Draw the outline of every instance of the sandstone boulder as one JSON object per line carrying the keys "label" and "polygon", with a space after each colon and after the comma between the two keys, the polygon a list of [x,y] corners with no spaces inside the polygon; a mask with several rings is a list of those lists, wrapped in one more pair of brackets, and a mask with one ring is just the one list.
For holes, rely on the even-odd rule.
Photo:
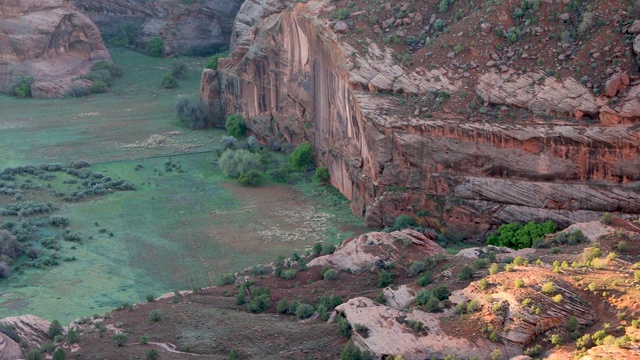
{"label": "sandstone boulder", "polygon": [[339,34],[347,34],[349,31],[349,26],[346,22],[342,21],[337,21],[333,28],[334,32],[338,33]]}
{"label": "sandstone boulder", "polygon": [[22,341],[26,341],[30,347],[38,347],[43,343],[48,340],[48,330],[51,323],[49,321],[33,315],[23,315],[23,316],[0,318],[0,325],[13,327],[20,337]]}
{"label": "sandstone boulder", "polygon": [[19,345],[13,340],[4,334],[0,332],[0,359],[13,360],[22,358],[22,352]]}
{"label": "sandstone boulder", "polygon": [[32,85],[33,96],[44,98],[65,96],[73,79],[88,72],[95,61],[103,60],[110,61],[110,56],[102,41],[100,32],[90,19],[79,12],[68,1],[58,0],[50,0],[39,2],[21,0],[0,6],[0,92],[12,91],[13,84],[22,76],[32,76],[35,81]]}
{"label": "sandstone boulder", "polygon": [[629,84],[629,77],[626,72],[622,71],[617,73],[616,73],[610,77],[607,81],[605,85],[605,94],[610,97],[615,97],[619,91],[624,90]]}
{"label": "sandstone boulder", "polygon": [[[373,267],[379,262],[390,260],[383,257],[389,247],[399,251],[391,251],[390,253],[394,254],[401,253],[400,248],[406,247],[405,242],[409,242],[410,246],[414,247],[415,251],[420,253],[424,256],[429,256],[440,253],[444,254],[445,250],[435,243],[435,234],[423,234],[413,230],[403,230],[389,233],[383,232],[376,232],[368,233],[346,241],[332,254],[316,258],[309,262],[308,266],[327,266],[335,269],[356,271]],[[386,251],[379,251],[382,249]]]}

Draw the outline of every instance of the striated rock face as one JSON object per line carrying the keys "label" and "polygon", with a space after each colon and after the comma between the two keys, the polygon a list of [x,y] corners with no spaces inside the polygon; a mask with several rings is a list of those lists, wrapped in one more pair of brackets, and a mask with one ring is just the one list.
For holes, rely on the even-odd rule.
{"label": "striated rock face", "polygon": [[[209,90],[203,92],[203,100],[224,114],[241,113],[248,121],[249,130],[264,141],[275,138],[296,144],[307,141],[313,145],[318,164],[329,168],[332,184],[351,200],[352,211],[363,217],[367,226],[390,226],[399,214],[420,212],[423,223],[432,226],[446,225],[448,235],[479,238],[497,223],[551,219],[563,226],[578,221],[597,220],[604,211],[640,214],[640,194],[633,188],[640,183],[640,107],[638,101],[639,86],[630,87],[613,108],[572,78],[559,82],[536,74],[498,74],[490,72],[478,79],[474,89],[490,103],[519,106],[541,113],[565,113],[600,119],[600,123],[535,119],[523,119],[518,123],[476,122],[450,111],[443,111],[431,117],[420,117],[423,108],[408,116],[404,101],[387,93],[422,95],[440,91],[457,92],[464,86],[459,76],[451,76],[446,68],[404,70],[395,61],[390,50],[370,44],[366,53],[358,53],[333,32],[331,22],[320,17],[329,3],[319,0],[289,6],[287,11],[285,1],[247,1],[252,10],[246,18],[259,19],[237,28],[235,49],[216,74],[204,77],[203,90],[220,85],[220,96]],[[610,86],[618,91],[626,86],[621,74]]]}
{"label": "striated rock face", "polygon": [[186,51],[202,51],[206,49],[210,51],[226,47],[230,39],[235,16],[244,0],[227,0],[181,1],[162,0],[158,1],[130,0],[74,0],[75,5],[95,22],[105,34],[115,34],[120,26],[126,23],[137,25],[140,30],[136,39],[139,46],[143,47],[150,38],[157,36],[163,38],[165,46],[165,54],[169,55]]}
{"label": "striated rock face", "polygon": [[48,329],[51,323],[49,321],[33,315],[23,315],[23,316],[0,318],[0,324],[9,327],[13,327],[20,337],[22,341],[26,341],[31,348],[38,348],[43,343],[48,340]]}
{"label": "striated rock face", "polygon": [[445,254],[445,250],[434,242],[435,238],[435,234],[431,234],[425,235],[413,230],[403,230],[389,233],[383,232],[374,232],[361,235],[358,237],[346,241],[332,254],[324,256],[318,257],[309,262],[307,266],[327,266],[335,269],[356,271],[373,267],[378,262],[386,260],[384,254],[389,253],[396,254],[401,253],[399,249],[406,246],[405,241],[409,241],[414,247],[415,251],[420,253],[424,257],[436,254]]}
{"label": "striated rock face", "polygon": [[31,76],[35,80],[31,88],[33,97],[39,98],[60,97],[65,95],[71,84],[72,79],[89,71],[94,62],[101,60],[110,61],[110,56],[102,41],[100,32],[90,19],[78,12],[74,6],[63,0],[30,1],[25,0],[14,0],[0,4],[0,92],[9,92],[13,84],[22,76]]}
{"label": "striated rock face", "polygon": [[[407,313],[379,304],[368,298],[358,297],[338,306],[336,312],[344,315],[351,324],[362,324],[369,330],[364,334],[353,331],[351,338],[360,348],[369,350],[375,358],[382,358],[388,355],[400,355],[407,360],[417,360],[428,359],[433,357],[442,358],[447,355],[454,354],[460,358],[468,358],[475,355],[481,359],[490,359],[490,353],[496,347],[488,340],[479,336],[474,343],[466,339],[449,336],[441,330],[438,315],[417,310]],[[407,323],[412,320],[419,321],[424,324],[424,330],[416,334]],[[511,349],[513,353],[516,349]]]}
{"label": "striated rock face", "polygon": [[22,352],[19,345],[13,340],[7,336],[0,332],[0,359],[5,359],[9,360],[22,358]]}

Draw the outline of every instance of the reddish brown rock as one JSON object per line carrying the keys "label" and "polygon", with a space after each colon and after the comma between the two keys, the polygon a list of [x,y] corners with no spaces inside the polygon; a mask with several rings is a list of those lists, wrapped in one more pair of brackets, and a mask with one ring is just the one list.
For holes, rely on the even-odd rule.
{"label": "reddish brown rock", "polygon": [[19,345],[13,340],[4,334],[0,332],[0,359],[8,359],[6,360],[21,359],[22,357],[22,352]]}
{"label": "reddish brown rock", "polygon": [[337,21],[333,28],[335,33],[342,34],[347,34],[349,31],[349,25],[346,23],[342,21]]}
{"label": "reddish brown rock", "polygon": [[610,97],[615,97],[619,91],[626,89],[629,84],[629,78],[626,72],[622,71],[615,74],[611,76],[605,85],[605,94]]}
{"label": "reddish brown rock", "polygon": [[13,84],[22,76],[32,76],[35,80],[32,89],[32,96],[43,98],[64,96],[70,87],[73,78],[87,73],[96,61],[105,60],[110,61],[110,56],[102,41],[100,32],[90,19],[79,12],[68,1],[58,0],[50,0],[35,2],[21,0],[0,4],[0,92],[10,92]]}

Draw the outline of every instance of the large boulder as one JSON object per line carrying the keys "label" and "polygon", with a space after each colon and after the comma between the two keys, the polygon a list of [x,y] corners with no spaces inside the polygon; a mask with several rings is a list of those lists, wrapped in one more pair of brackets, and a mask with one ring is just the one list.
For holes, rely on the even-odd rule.
{"label": "large boulder", "polygon": [[91,20],[79,12],[74,6],[63,0],[30,1],[26,0],[14,0],[0,4],[0,92],[11,92],[21,77],[33,77],[32,96],[41,98],[60,97],[65,95],[75,77],[86,74],[95,62],[102,60],[111,61],[110,56],[102,41],[100,32]]}

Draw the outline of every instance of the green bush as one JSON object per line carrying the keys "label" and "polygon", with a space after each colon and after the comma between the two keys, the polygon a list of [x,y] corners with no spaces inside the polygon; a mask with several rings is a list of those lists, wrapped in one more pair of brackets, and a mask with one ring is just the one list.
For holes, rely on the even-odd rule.
{"label": "green bush", "polygon": [[23,98],[31,97],[31,91],[30,87],[33,82],[34,82],[34,78],[29,76],[21,76],[18,82],[14,87],[13,90],[16,96]]}
{"label": "green bush", "polygon": [[240,114],[232,114],[227,117],[225,125],[226,130],[228,135],[233,136],[239,138],[245,135],[247,129],[243,119]]}
{"label": "green bush", "polygon": [[204,129],[207,125],[207,117],[205,110],[199,97],[195,96],[191,97],[180,96],[177,100],[173,107],[177,118],[186,126],[193,130]]}
{"label": "green bush", "polygon": [[516,279],[514,284],[515,288],[523,288],[525,285],[525,283],[523,279]]}
{"label": "green bush", "polygon": [[256,187],[260,185],[262,181],[262,175],[258,172],[254,170],[249,170],[249,171],[239,176],[238,181],[242,186]]}
{"label": "green bush", "polygon": [[219,280],[217,282],[217,286],[223,286],[233,284],[235,281],[235,275],[231,273],[227,273],[221,275]]}
{"label": "green bush", "polygon": [[253,297],[247,305],[248,310],[253,313],[259,313],[265,311],[270,305],[270,299],[269,295],[265,294],[261,294],[261,295]]}
{"label": "green bush", "polygon": [[323,182],[329,180],[330,176],[328,169],[325,167],[318,167],[315,172],[314,174],[314,178],[319,181]]}
{"label": "green bush", "polygon": [[432,282],[432,276],[431,272],[425,272],[418,277],[416,281],[416,284],[420,286],[426,286]]}
{"label": "green bush", "polygon": [[91,93],[104,93],[108,91],[108,87],[106,83],[104,81],[100,80],[96,80],[94,81],[93,81],[89,89],[90,89]]}
{"label": "green bush", "polygon": [[27,354],[27,360],[41,360],[44,358],[40,349],[31,349]]}
{"label": "green bush", "polygon": [[335,318],[338,325],[339,331],[341,335],[347,338],[350,338],[351,334],[352,327],[348,320],[344,317],[343,316],[339,316]]}
{"label": "green bush", "polygon": [[147,49],[148,54],[152,56],[159,57],[161,56],[164,50],[164,42],[162,38],[156,36],[156,37],[151,38],[147,44],[146,51]]}
{"label": "green bush", "polygon": [[62,349],[58,348],[53,354],[52,360],[66,360],[66,355],[64,351]]}
{"label": "green bush", "polygon": [[502,225],[497,232],[490,235],[486,243],[490,245],[500,246],[504,246],[516,249],[521,249],[531,247],[534,239],[543,239],[548,234],[554,233],[556,229],[555,223],[548,221],[541,224],[537,224],[533,220],[524,225],[521,225],[513,223]]}
{"label": "green bush", "polygon": [[388,286],[392,283],[393,279],[393,274],[386,271],[382,271],[379,275],[379,278],[377,283],[377,287],[379,288],[383,288]]}
{"label": "green bush", "polygon": [[79,338],[75,329],[72,328],[68,330],[67,335],[67,340],[69,344],[74,344],[79,342]]}
{"label": "green bush", "polygon": [[297,307],[295,315],[300,319],[305,319],[311,317],[314,313],[314,307],[308,304],[301,304]]}
{"label": "green bush", "polygon": [[446,286],[442,285],[440,286],[435,288],[432,292],[433,296],[434,296],[439,300],[444,300],[448,299],[451,294],[451,293]]}
{"label": "green bush", "polygon": [[112,336],[112,340],[113,340],[115,345],[119,347],[124,345],[128,341],[128,337],[123,333],[119,333]]}
{"label": "green bush", "polygon": [[489,285],[488,280],[485,278],[484,278],[478,281],[478,287],[483,291],[487,289]]}
{"label": "green bush", "polygon": [[290,269],[282,271],[281,276],[283,278],[289,280],[294,278],[296,274],[296,270],[294,269]]}
{"label": "green bush", "polygon": [[465,265],[461,270],[458,276],[459,279],[464,281],[469,280],[473,277],[473,272],[474,274],[473,268],[470,267]]}
{"label": "green bush", "polygon": [[225,53],[221,53],[213,55],[208,61],[205,66],[205,68],[216,70],[218,69],[218,61],[220,58],[224,58],[228,57],[229,53],[227,52],[223,52]]}
{"label": "green bush", "polygon": [[313,153],[313,149],[309,143],[304,143],[297,146],[293,152],[289,155],[288,162],[293,168],[299,169],[303,169],[313,165],[314,164]]}
{"label": "green bush", "polygon": [[542,346],[540,345],[535,345],[535,346],[528,348],[524,350],[524,355],[534,358],[537,358],[541,356],[542,354]]}
{"label": "green bush", "polygon": [[489,268],[489,273],[490,275],[494,275],[500,272],[500,269],[498,264],[496,263],[492,263]]}
{"label": "green bush", "polygon": [[354,345],[352,341],[349,341],[346,346],[342,349],[340,360],[371,360],[371,354],[367,351],[361,351],[358,347]]}
{"label": "green bush", "polygon": [[491,360],[501,360],[503,359],[503,355],[501,351],[499,349],[495,349],[491,354]]}
{"label": "green bush", "polygon": [[608,213],[604,213],[601,218],[601,223],[605,225],[609,225],[612,223],[613,217],[612,219],[612,214],[607,212]]}
{"label": "green bush", "polygon": [[567,320],[566,327],[566,329],[570,332],[572,332],[578,329],[579,327],[579,323],[576,317],[574,315]]}
{"label": "green bush", "polygon": [[466,308],[467,312],[468,313],[472,313],[478,310],[480,307],[478,300],[474,299],[468,303]]}
{"label": "green bush", "polygon": [[396,219],[392,228],[393,232],[394,231],[405,229],[416,225],[415,221],[411,216],[404,214],[400,214]]}
{"label": "green bush", "polygon": [[426,270],[426,266],[424,262],[420,261],[413,261],[409,267],[408,277],[409,276],[414,276],[423,272]]}
{"label": "green bush", "polygon": [[237,350],[235,349],[231,349],[227,358],[227,360],[237,360],[239,359],[239,355]]}
{"label": "green bush", "polygon": [[161,86],[164,88],[169,89],[176,88],[178,85],[177,79],[170,73],[169,73],[162,75]]}
{"label": "green bush", "polygon": [[174,78],[178,79],[182,79],[184,78],[186,74],[188,69],[186,63],[182,61],[176,61],[170,64],[170,71]]}
{"label": "green bush", "polygon": [[154,349],[149,349],[146,351],[145,358],[147,360],[155,360],[159,358],[159,354],[158,350]]}
{"label": "green bush", "polygon": [[234,178],[238,178],[243,175],[247,174],[251,171],[258,171],[262,170],[263,166],[259,155],[243,149],[236,150],[228,149],[221,156],[218,162],[218,164],[224,175]]}
{"label": "green bush", "polygon": [[101,71],[99,70],[104,70],[108,71],[111,77],[114,78],[118,78],[123,76],[124,74],[124,69],[120,65],[110,62],[104,61],[100,61],[96,63],[95,63],[92,68],[91,70],[94,72]]}
{"label": "green bush", "polygon": [[541,291],[546,294],[552,294],[556,292],[557,291],[556,287],[553,282],[547,282],[543,284],[541,288]]}
{"label": "green bush", "polygon": [[63,333],[63,328],[59,321],[56,319],[51,322],[47,332],[48,336],[50,339],[54,339],[56,336],[64,334]]}
{"label": "green bush", "polygon": [[162,318],[162,312],[159,310],[153,310],[149,313],[148,317],[148,320],[152,322],[159,322]]}
{"label": "green bush", "polygon": [[325,272],[324,271],[323,278],[326,280],[333,280],[337,279],[338,275],[337,271],[333,270],[334,269],[330,269]]}

